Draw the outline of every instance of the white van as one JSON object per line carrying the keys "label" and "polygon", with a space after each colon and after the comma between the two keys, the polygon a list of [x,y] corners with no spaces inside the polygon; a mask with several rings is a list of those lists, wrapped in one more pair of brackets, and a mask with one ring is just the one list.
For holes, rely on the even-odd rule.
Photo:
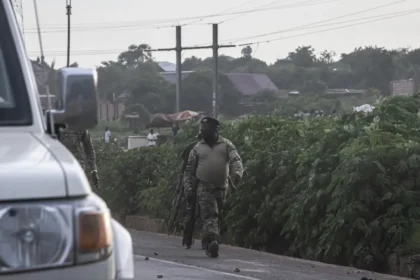
{"label": "white van", "polygon": [[[47,112],[51,118],[44,117],[33,71],[25,50],[10,0],[0,0],[0,279],[15,280],[59,280],[134,279],[133,266],[132,241],[128,231],[111,218],[109,209],[104,201],[93,193],[83,170],[75,158],[54,136],[55,126],[65,125],[69,118],[76,122],[81,129],[90,129],[98,123],[96,83],[96,69],[65,68],[60,70],[60,97],[63,108],[56,108]],[[79,91],[74,92],[75,86]]]}

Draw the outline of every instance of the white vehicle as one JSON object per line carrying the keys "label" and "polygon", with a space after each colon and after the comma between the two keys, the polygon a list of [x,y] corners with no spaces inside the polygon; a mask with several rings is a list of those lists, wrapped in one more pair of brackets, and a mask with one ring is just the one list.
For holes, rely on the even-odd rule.
{"label": "white vehicle", "polygon": [[10,0],[0,0],[0,279],[15,280],[59,280],[134,279],[131,237],[127,230],[111,218],[109,209],[104,201],[93,193],[83,170],[72,154],[53,136],[56,125],[65,125],[69,118],[83,129],[93,128],[97,123],[96,71],[92,69],[66,68],[60,70],[60,95],[62,107],[48,112],[51,118],[44,117],[33,71],[25,50]]}

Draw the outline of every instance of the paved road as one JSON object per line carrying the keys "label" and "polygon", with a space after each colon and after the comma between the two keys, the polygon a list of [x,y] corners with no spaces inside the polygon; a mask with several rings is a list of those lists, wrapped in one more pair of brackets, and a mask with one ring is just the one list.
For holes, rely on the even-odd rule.
{"label": "paved road", "polygon": [[[363,277],[374,280],[405,279],[396,277],[363,271],[352,268],[334,266],[276,255],[224,245],[221,248],[221,254],[219,258],[215,259],[208,258],[202,249],[198,240],[191,250],[182,249],[180,237],[171,236],[130,230],[133,239],[135,259],[136,280],[142,280],[157,279],[160,274],[162,279],[183,280],[187,279],[208,280],[238,280],[242,279],[257,280],[359,280]],[[145,257],[150,258],[145,261]],[[234,271],[239,268],[239,272]]]}

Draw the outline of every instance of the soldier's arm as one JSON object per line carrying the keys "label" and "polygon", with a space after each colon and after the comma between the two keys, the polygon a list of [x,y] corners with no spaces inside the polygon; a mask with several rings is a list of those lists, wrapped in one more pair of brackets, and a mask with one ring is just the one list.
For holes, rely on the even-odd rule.
{"label": "soldier's arm", "polygon": [[226,141],[226,142],[228,149],[229,166],[230,172],[230,176],[233,177],[237,177],[242,178],[243,174],[243,167],[242,160],[234,144],[229,141]]}
{"label": "soldier's arm", "polygon": [[86,156],[87,165],[90,169],[91,172],[97,171],[96,160],[96,155],[91,138],[89,133],[88,130],[86,130],[83,135],[82,140],[82,142]]}
{"label": "soldier's arm", "polygon": [[182,174],[185,172],[185,169],[188,162],[190,153],[197,143],[198,142],[192,142],[185,148],[181,156],[181,157],[183,161]]}
{"label": "soldier's arm", "polygon": [[187,194],[188,193],[192,192],[193,181],[195,178],[196,174],[195,174],[198,162],[198,154],[197,150],[199,145],[195,145],[191,151],[189,155],[187,163],[185,167],[184,176],[184,190]]}

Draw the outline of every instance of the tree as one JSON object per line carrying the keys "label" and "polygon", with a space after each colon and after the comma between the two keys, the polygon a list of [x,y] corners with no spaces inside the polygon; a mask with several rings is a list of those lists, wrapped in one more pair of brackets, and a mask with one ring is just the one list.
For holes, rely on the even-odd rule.
{"label": "tree", "polygon": [[[375,47],[356,48],[352,53],[343,54],[337,60],[334,51],[323,50],[317,57],[315,50],[310,46],[301,46],[290,52],[286,58],[279,58],[274,64],[268,65],[263,61],[252,57],[252,49],[249,45],[241,50],[241,57],[236,58],[224,55],[219,55],[219,73],[266,73],[279,89],[299,90],[310,93],[323,93],[328,88],[366,89],[373,88],[380,90],[383,95],[389,94],[389,82],[395,79],[406,79],[419,77],[420,69],[420,49],[414,50],[405,49],[391,50]],[[113,61],[102,62],[98,69],[98,88],[101,99],[111,100],[114,94],[118,96],[124,93],[129,93],[127,104],[142,104],[151,113],[173,113],[175,101],[175,86],[165,81],[159,74],[160,68],[154,61],[148,43],[130,46]],[[187,109],[210,112],[211,108],[212,79],[213,61],[212,57],[200,58],[194,56],[185,59],[182,66],[183,70],[197,72],[184,79],[182,88],[181,107]],[[227,114],[234,114],[239,112],[241,96],[226,77],[220,74],[220,93],[219,98],[220,110]]]}
{"label": "tree", "polygon": [[126,70],[125,66],[118,62],[110,61],[105,61],[97,68],[98,74],[98,90],[100,98],[106,100],[112,101],[114,93],[118,95],[122,93],[126,89],[123,83],[124,77]]}
{"label": "tree", "polygon": [[316,60],[316,57],[314,53],[314,49],[310,46],[301,46],[303,47],[298,47],[294,52],[290,52],[288,56],[288,58],[292,60],[293,64],[299,67],[309,67],[313,66]]}
{"label": "tree", "polygon": [[357,88],[375,88],[380,90],[383,95],[389,95],[389,84],[395,76],[396,68],[394,57],[398,53],[395,51],[377,47],[366,47],[364,48],[358,48],[349,54],[342,54],[342,61],[350,66],[351,71],[355,74],[357,82],[354,86]]}
{"label": "tree", "polygon": [[318,80],[307,80],[309,81],[305,81],[303,86],[302,91],[308,93],[325,93],[327,89],[327,85],[323,82]]}
{"label": "tree", "polygon": [[170,84],[159,75],[158,67],[157,63],[149,62],[139,64],[139,67],[127,73],[126,80],[126,88],[131,93],[128,102],[131,104],[143,104],[152,114],[159,113],[170,113],[174,112],[175,96],[175,87]]}
{"label": "tree", "polygon": [[130,125],[132,129],[139,130],[145,126],[150,122],[151,118],[151,114],[143,104],[134,104],[127,106],[125,110],[123,115],[131,115],[136,114],[138,115],[138,119],[128,119],[124,117],[125,122],[127,122],[129,126]]}
{"label": "tree", "polygon": [[244,47],[241,51],[242,57],[247,58],[252,58],[252,55],[253,51],[251,47],[249,46]]}
{"label": "tree", "polygon": [[334,61],[334,57],[336,56],[336,53],[332,51],[323,50],[325,51],[321,52],[320,56],[318,60],[321,64],[331,65]]}
{"label": "tree", "polygon": [[203,60],[194,56],[193,56],[189,58],[186,58],[182,64],[182,70],[185,71],[190,71],[199,68],[203,61],[201,61]]}
{"label": "tree", "polygon": [[128,50],[120,54],[117,61],[124,65],[131,68],[133,67],[137,67],[140,63],[144,63],[144,62],[153,60],[153,58],[151,54],[151,48],[148,44],[144,44],[136,45],[133,44],[128,47]]}
{"label": "tree", "polygon": [[[183,82],[183,88],[181,100],[181,109],[184,110],[203,111],[209,113],[212,111],[212,71],[198,71],[188,76]],[[233,115],[237,112],[241,96],[239,92],[234,87],[225,75],[219,75],[219,85],[220,85],[218,98],[220,111],[228,115]]]}

